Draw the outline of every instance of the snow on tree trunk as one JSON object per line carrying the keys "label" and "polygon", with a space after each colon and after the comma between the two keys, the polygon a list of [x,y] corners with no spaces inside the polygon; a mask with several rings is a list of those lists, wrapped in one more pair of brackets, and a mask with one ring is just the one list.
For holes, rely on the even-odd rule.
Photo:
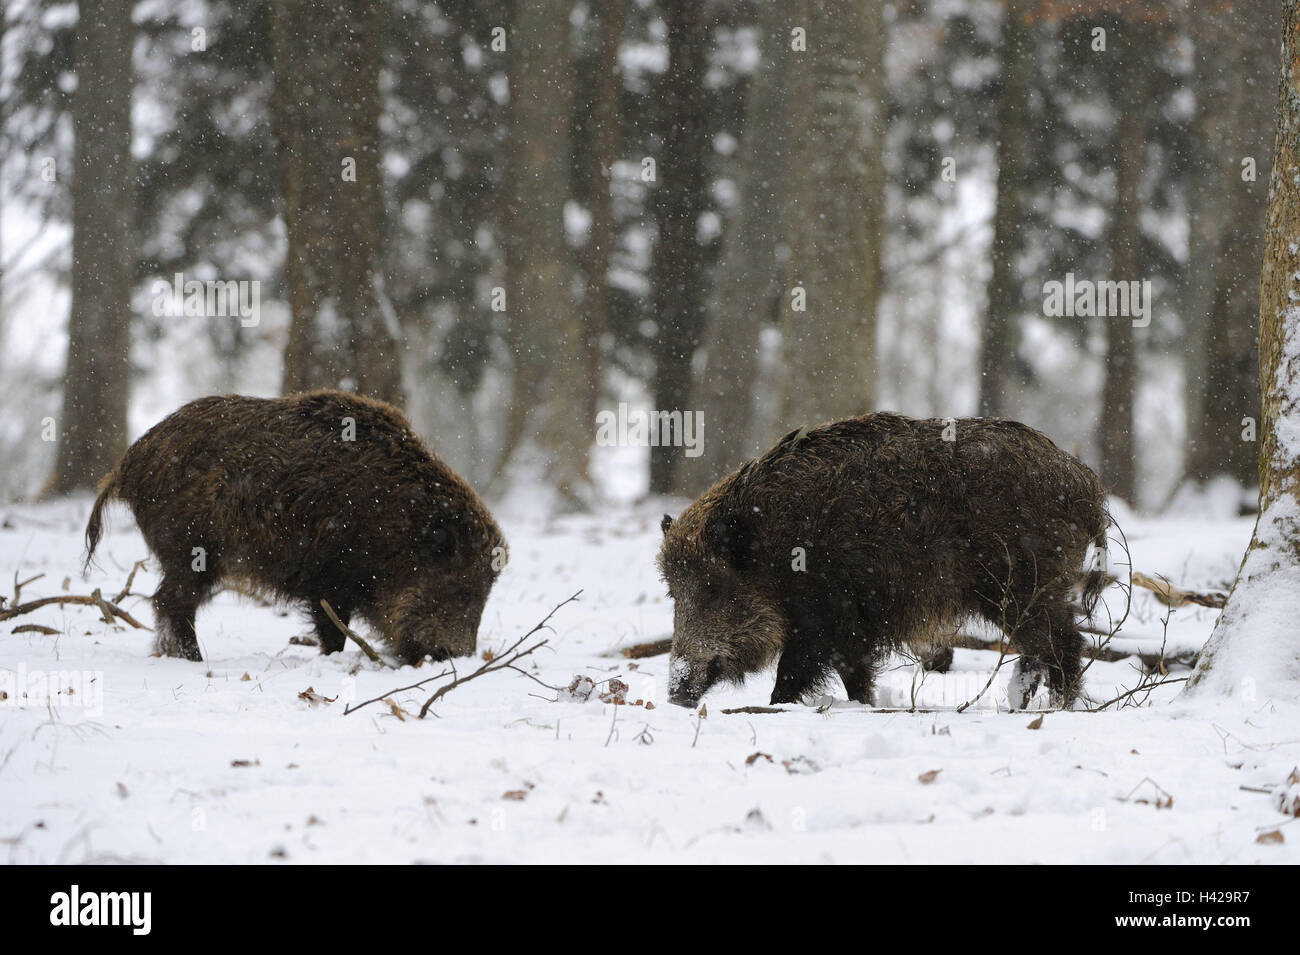
{"label": "snow on tree trunk", "polygon": [[1300,56],[1300,0],[1285,0],[1282,65],[1274,162],[1271,177],[1260,295],[1260,376],[1262,404],[1259,514],[1254,533],[1226,606],[1204,650],[1187,692],[1195,696],[1232,695],[1244,701],[1300,700],[1300,84],[1296,64]]}

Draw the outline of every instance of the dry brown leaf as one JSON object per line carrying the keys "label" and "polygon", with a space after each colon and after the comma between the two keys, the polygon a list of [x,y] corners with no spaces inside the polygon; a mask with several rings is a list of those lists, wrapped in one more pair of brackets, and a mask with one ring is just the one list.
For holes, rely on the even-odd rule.
{"label": "dry brown leaf", "polygon": [[760,758],[766,759],[769,763],[773,762],[772,757],[768,754],[756,751],[747,757],[745,761],[745,766],[750,766]]}
{"label": "dry brown leaf", "polygon": [[338,698],[327,698],[315,692],[314,688],[309,686],[307,689],[298,694],[298,698],[307,702],[314,706],[321,703],[333,703]]}
{"label": "dry brown leaf", "polygon": [[809,774],[818,772],[819,768],[812,760],[804,756],[797,756],[790,759],[783,760],[782,765],[790,775],[804,774]]}
{"label": "dry brown leaf", "polygon": [[1027,725],[1027,729],[1032,730],[1039,730],[1042,726],[1044,717],[1041,714]]}
{"label": "dry brown leaf", "polygon": [[1255,841],[1259,844],[1281,844],[1285,842],[1284,836],[1280,829],[1276,829],[1259,834]]}
{"label": "dry brown leaf", "polygon": [[613,678],[608,681],[606,690],[600,694],[599,699],[603,702],[618,705],[623,705],[627,702],[626,697],[629,687],[626,683],[616,678]]}
{"label": "dry brown leaf", "polygon": [[247,682],[252,680],[251,675],[246,671],[240,678],[240,682]]}
{"label": "dry brown leaf", "polygon": [[527,791],[522,789],[506,791],[503,795],[502,798],[506,800],[515,801],[523,801],[527,795]]}
{"label": "dry brown leaf", "polygon": [[924,773],[918,776],[918,781],[923,784],[927,785],[933,783],[937,777],[942,771],[941,769],[936,769]]}

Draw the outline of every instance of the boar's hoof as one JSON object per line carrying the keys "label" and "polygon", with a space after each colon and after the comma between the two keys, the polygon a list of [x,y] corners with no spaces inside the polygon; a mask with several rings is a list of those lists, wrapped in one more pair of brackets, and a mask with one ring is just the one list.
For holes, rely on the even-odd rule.
{"label": "boar's hoof", "polygon": [[1046,678],[1045,667],[1036,661],[1028,661],[1022,655],[1015,664],[1008,687],[1009,704],[1012,710],[1026,710]]}

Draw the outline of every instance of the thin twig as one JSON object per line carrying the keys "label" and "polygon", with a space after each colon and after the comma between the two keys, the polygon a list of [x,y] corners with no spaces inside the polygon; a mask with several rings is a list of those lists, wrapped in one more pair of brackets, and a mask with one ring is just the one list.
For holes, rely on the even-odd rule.
{"label": "thin twig", "polygon": [[398,693],[420,688],[432,681],[452,674],[452,670],[445,670],[441,672],[410,685],[391,690],[381,695],[355,705],[345,705],[344,715],[348,715],[363,707],[383,700]]}
{"label": "thin twig", "polygon": [[120,603],[130,595],[133,582],[138,571],[145,567],[147,563],[147,559],[142,559],[135,562],[129,574],[123,587],[113,601],[115,603]]}
{"label": "thin twig", "polygon": [[[454,678],[439,688],[425,701],[418,714],[422,720],[435,703],[454,689],[482,675],[504,669],[510,669],[529,677],[549,689],[557,689],[527,673],[517,666],[518,662],[545,646],[548,641],[544,639],[521,649],[522,645],[540,631],[547,628],[550,620],[559,609],[571,602],[576,601],[583,591],[579,591],[554,607],[540,622],[503,651],[484,663],[475,670],[462,677],[457,673],[454,662],[450,663],[450,673],[445,671],[406,687],[388,691],[381,695],[357,705],[344,708],[345,716],[365,706],[404,691],[420,688],[437,679],[450,675]],[[322,602],[328,612],[330,608]]]}
{"label": "thin twig", "polygon": [[1153,683],[1145,682],[1120,694],[1114,698],[1093,708],[1092,712],[1098,712],[1113,704],[1145,691],[1149,697],[1151,691],[1161,686],[1169,684],[1186,682],[1190,677],[1179,677],[1177,678],[1168,678]]}

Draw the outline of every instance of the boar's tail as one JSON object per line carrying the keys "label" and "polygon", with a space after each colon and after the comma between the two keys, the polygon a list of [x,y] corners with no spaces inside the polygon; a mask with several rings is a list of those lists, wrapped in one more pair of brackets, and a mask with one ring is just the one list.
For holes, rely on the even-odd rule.
{"label": "boar's tail", "polygon": [[1091,541],[1095,549],[1094,559],[1084,578],[1081,594],[1082,607],[1086,615],[1091,619],[1102,592],[1110,582],[1108,554],[1109,529],[1114,520],[1104,505],[1100,508],[1099,525],[1095,530]]}
{"label": "boar's tail", "polygon": [[116,469],[101,480],[98,487],[98,495],[94,503],[85,532],[86,550],[83,562],[83,573],[88,569],[95,550],[102,536],[103,520],[103,511],[110,500],[117,496],[120,486],[120,469]]}

